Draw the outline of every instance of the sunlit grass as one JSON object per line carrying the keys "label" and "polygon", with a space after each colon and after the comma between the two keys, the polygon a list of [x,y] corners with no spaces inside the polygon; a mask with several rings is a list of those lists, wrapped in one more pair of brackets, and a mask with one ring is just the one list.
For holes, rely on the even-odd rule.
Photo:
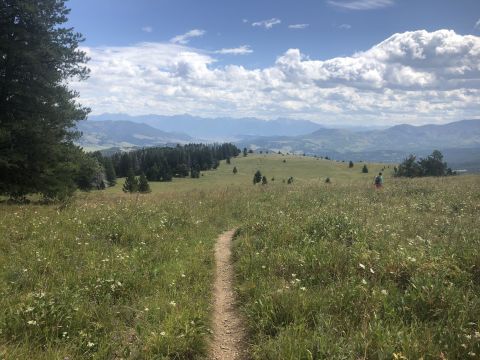
{"label": "sunlit grass", "polygon": [[[480,223],[480,183],[477,176],[404,180],[391,178],[388,167],[385,188],[376,192],[372,186],[373,175],[383,167],[369,164],[370,174],[362,174],[360,164],[349,170],[347,164],[301,157],[250,155],[246,158],[237,158],[198,179],[181,179],[168,183],[152,183],[153,192],[147,195],[132,195],[121,193],[121,181],[115,188],[99,192],[79,193],[70,204],[36,205],[0,205],[0,358],[23,359],[162,359],[205,358],[210,337],[211,287],[213,280],[213,245],[218,234],[227,228],[239,227],[234,252],[240,306],[248,322],[252,357],[258,359],[443,358],[454,359],[475,358],[480,352]],[[253,174],[259,168],[272,181],[266,186],[252,184]],[[295,178],[293,185],[284,184],[281,179]],[[330,177],[333,183],[325,184],[325,177]],[[240,173],[230,173],[235,165]]]}

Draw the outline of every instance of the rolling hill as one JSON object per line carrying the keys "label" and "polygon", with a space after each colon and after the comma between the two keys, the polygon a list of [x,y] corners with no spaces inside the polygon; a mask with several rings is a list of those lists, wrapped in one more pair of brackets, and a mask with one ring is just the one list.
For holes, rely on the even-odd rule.
{"label": "rolling hill", "polygon": [[122,148],[143,147],[163,145],[180,143],[181,144],[189,142],[193,140],[191,137],[185,134],[168,132],[157,129],[145,124],[128,121],[94,121],[89,120],[78,123],[78,130],[82,132],[82,136],[77,143],[87,150],[95,150],[106,149],[114,147]]}

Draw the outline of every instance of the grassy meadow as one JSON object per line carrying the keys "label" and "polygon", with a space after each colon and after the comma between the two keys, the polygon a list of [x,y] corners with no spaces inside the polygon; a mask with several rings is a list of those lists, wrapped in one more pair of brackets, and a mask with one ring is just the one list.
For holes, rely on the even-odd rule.
{"label": "grassy meadow", "polygon": [[[376,192],[372,187],[373,177],[384,165],[368,164],[370,172],[362,175],[358,162],[351,170],[346,163],[304,157],[269,154],[235,158],[197,179],[175,179],[170,183],[151,183],[152,193],[138,196],[121,193],[122,180],[112,189],[79,194],[69,204],[37,205],[0,205],[0,359],[200,359],[206,357],[210,338],[211,290],[214,269],[213,248],[217,235],[227,228],[239,228],[233,245],[239,306],[245,315],[249,331],[250,354],[253,359],[455,359],[477,358],[480,352],[480,178],[476,176],[406,180],[392,178],[388,167],[384,189]],[[253,174],[258,168],[269,179],[268,186],[252,185]],[[283,184],[291,175],[295,178],[292,185]],[[240,171],[233,176],[234,165]]]}

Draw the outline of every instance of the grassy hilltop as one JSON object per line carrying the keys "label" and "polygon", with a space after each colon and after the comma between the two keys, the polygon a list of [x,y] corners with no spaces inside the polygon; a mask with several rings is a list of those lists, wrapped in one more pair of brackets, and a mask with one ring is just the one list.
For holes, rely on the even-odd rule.
{"label": "grassy hilltop", "polygon": [[[231,159],[231,164],[226,164],[226,161],[222,161],[220,166],[215,170],[203,172],[199,179],[183,178],[175,178],[170,182],[151,182],[152,192],[172,192],[176,193],[194,190],[213,190],[228,186],[251,186],[254,173],[259,169],[267,178],[270,186],[282,185],[289,177],[293,177],[296,184],[319,183],[324,182],[326,178],[330,177],[331,181],[337,183],[361,183],[366,185],[373,182],[373,178],[384,166],[387,178],[393,171],[393,165],[373,164],[367,163],[369,174],[360,173],[364,163],[355,163],[353,168],[348,169],[348,162],[339,162],[305,156],[270,154],[250,154],[246,157],[240,156]],[[116,187],[108,188],[107,193],[121,193],[124,179],[119,179]],[[238,173],[234,176],[233,169],[236,165]],[[275,182],[270,180],[275,177]]]}
{"label": "grassy hilltop", "polygon": [[[68,206],[0,205],[0,359],[192,359],[205,357],[210,336],[211,290],[214,266],[213,247],[217,234],[225,229],[239,227],[233,248],[240,309],[245,313],[250,335],[250,353],[253,359],[385,359],[437,358],[460,359],[479,357],[480,352],[480,182],[478,176],[411,179],[393,179],[387,167],[385,188],[377,192],[371,187],[373,177],[384,165],[368,164],[370,172],[362,175],[359,162],[350,170],[348,164],[311,158],[269,154],[235,158],[197,179],[175,179],[170,183],[151,183],[152,193],[138,196],[121,193],[122,180],[113,188],[101,192],[81,193]],[[258,168],[269,179],[269,185],[252,185],[253,174]],[[290,176],[295,177],[292,185],[282,184]],[[332,184],[325,184],[325,177],[331,177]],[[233,176],[234,165],[240,172]]]}

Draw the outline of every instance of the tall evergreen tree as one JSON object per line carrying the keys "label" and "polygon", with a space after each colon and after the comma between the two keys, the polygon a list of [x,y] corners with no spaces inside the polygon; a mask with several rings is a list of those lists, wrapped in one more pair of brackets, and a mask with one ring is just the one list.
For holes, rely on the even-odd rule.
{"label": "tall evergreen tree", "polygon": [[128,172],[125,182],[123,185],[123,189],[122,187],[123,192],[130,193],[137,192],[138,190],[138,179],[136,178],[132,169],[131,168]]}
{"label": "tall evergreen tree", "polygon": [[104,158],[103,162],[105,169],[105,175],[109,186],[114,186],[116,183],[116,175],[112,160],[111,159],[111,158],[106,157],[108,158]]}
{"label": "tall evergreen tree", "polygon": [[349,168],[353,168],[354,166],[354,165],[353,161],[349,161]]}
{"label": "tall evergreen tree", "polygon": [[362,169],[362,173],[368,173],[368,168],[366,164],[365,163]]}
{"label": "tall evergreen tree", "polygon": [[1,0],[0,5],[0,193],[15,197],[21,197],[29,193],[40,193],[47,197],[64,197],[75,190],[74,178],[77,170],[76,160],[82,155],[82,151],[73,145],[73,141],[78,135],[74,128],[77,121],[85,118],[89,110],[75,101],[79,94],[67,88],[68,80],[74,78],[81,80],[87,78],[86,54],[78,49],[79,43],[83,40],[82,36],[65,26],[69,12],[63,0]]}
{"label": "tall evergreen tree", "polygon": [[234,165],[233,172],[234,175],[238,173],[237,167],[235,166]]}
{"label": "tall evergreen tree", "polygon": [[151,192],[151,190],[147,179],[144,173],[142,172],[139,178],[138,183],[138,191],[141,193],[147,193]]}

